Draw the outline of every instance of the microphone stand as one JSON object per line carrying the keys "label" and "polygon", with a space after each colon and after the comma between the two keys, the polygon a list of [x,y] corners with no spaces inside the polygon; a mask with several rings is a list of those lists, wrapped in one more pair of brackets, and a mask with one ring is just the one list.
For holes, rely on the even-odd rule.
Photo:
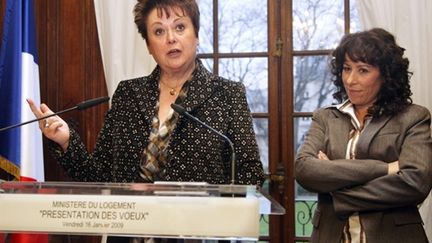
{"label": "microphone stand", "polygon": [[0,131],[1,132],[14,128],[24,125],[34,122],[38,121],[54,116],[61,114],[77,109],[77,106],[74,107],[70,108],[69,108],[65,110],[55,113],[45,116],[28,121],[21,123],[13,125],[11,125],[7,127],[1,128]]}
{"label": "microphone stand", "polygon": [[87,109],[88,108],[107,101],[109,100],[109,97],[98,97],[100,98],[96,98],[81,102],[75,106],[55,113],[38,118],[32,120],[17,124],[8,126],[6,127],[0,128],[0,133],[7,130],[21,126],[34,122],[42,120],[47,118],[65,113],[76,109],[79,110]]}

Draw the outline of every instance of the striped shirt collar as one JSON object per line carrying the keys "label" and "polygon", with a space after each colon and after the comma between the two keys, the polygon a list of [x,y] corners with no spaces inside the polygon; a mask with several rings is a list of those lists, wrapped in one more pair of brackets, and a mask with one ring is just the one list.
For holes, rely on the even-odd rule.
{"label": "striped shirt collar", "polygon": [[343,113],[350,115],[353,125],[357,128],[355,129],[360,129],[361,124],[356,115],[355,114],[354,107],[352,103],[348,100],[347,100],[342,103],[334,106],[335,107],[340,111]]}

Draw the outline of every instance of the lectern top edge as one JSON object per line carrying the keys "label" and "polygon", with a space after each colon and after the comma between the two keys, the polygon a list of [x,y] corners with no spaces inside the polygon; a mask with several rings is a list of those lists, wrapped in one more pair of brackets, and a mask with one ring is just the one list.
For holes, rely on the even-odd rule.
{"label": "lectern top edge", "polygon": [[247,185],[218,185],[199,182],[168,182],[146,183],[106,183],[84,182],[25,182],[3,181],[0,184],[0,193],[28,193],[51,194],[99,194],[122,195],[156,195],[160,196],[167,195],[216,196],[232,195],[241,196],[253,195],[259,192],[257,186]]}

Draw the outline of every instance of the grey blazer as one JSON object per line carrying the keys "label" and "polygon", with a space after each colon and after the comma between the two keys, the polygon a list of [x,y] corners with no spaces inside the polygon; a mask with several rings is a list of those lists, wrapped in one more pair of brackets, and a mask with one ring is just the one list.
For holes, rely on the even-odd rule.
{"label": "grey blazer", "polygon": [[[392,117],[385,117],[374,119],[364,129],[358,140],[355,160],[344,159],[349,138],[349,133],[352,128],[349,116],[332,107],[320,109],[314,113],[312,123],[304,142],[297,155],[295,163],[295,175],[297,182],[307,190],[318,193],[318,202],[313,221],[312,242],[333,243],[340,242],[343,228],[348,217],[352,214],[358,212],[365,231],[368,243],[385,242],[428,242],[423,228],[422,221],[416,206],[426,198],[432,186],[432,157],[431,118],[430,113],[426,108],[416,105],[411,105]],[[388,175],[388,162],[399,161],[400,171],[396,174]],[[320,150],[327,154],[330,160],[318,160],[317,155]]]}

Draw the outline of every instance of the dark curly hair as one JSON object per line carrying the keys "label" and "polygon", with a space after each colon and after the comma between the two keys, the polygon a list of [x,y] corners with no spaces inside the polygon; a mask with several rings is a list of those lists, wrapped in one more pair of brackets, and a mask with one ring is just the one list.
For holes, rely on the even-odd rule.
{"label": "dark curly hair", "polygon": [[147,31],[147,20],[149,15],[152,10],[157,9],[158,13],[158,16],[162,16],[163,13],[170,17],[170,9],[176,11],[177,8],[183,12],[181,13],[176,12],[174,13],[180,16],[188,16],[191,18],[195,33],[196,37],[198,38],[199,29],[200,25],[200,14],[198,6],[195,0],[138,0],[138,2],[134,8],[134,21],[137,26],[139,32],[143,38],[147,41],[148,34]]}
{"label": "dark curly hair", "polygon": [[382,115],[394,115],[412,103],[410,86],[409,81],[412,74],[409,70],[409,60],[403,56],[405,49],[401,47],[397,44],[393,35],[385,30],[380,28],[375,28],[370,30],[345,35],[340,42],[338,47],[332,52],[331,71],[334,76],[332,81],[336,87],[336,92],[332,95],[337,101],[342,102],[348,98],[342,79],[343,65],[347,56],[354,62],[363,62],[379,68],[380,73],[383,79],[383,83],[377,96],[377,99],[373,106],[369,108],[368,112],[374,117],[378,117]]}

